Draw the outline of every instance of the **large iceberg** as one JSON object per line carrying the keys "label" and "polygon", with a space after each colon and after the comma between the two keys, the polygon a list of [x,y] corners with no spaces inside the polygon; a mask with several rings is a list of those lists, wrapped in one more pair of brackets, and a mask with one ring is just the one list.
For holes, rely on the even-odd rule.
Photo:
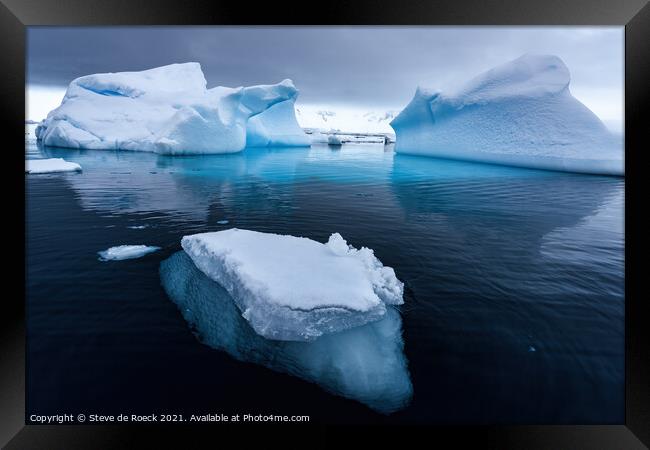
{"label": "large iceberg", "polygon": [[80,77],[71,82],[60,106],[49,113],[47,117],[36,129],[36,136],[44,145],[88,149],[115,149],[145,151],[167,154],[227,153],[241,151],[246,145],[247,126],[250,118],[268,112],[265,118],[255,120],[251,136],[265,136],[268,145],[308,145],[307,138],[300,142],[293,106],[298,93],[290,79],[277,84],[235,88],[217,87],[207,90],[205,78],[198,62],[164,66],[139,72],[104,73]]}
{"label": "large iceberg", "polygon": [[383,266],[370,249],[364,247],[358,250],[348,245],[337,232],[325,244],[306,238],[236,229],[228,230],[184,236],[181,242],[182,247],[201,271],[225,288],[240,309],[243,316],[257,333],[269,339],[303,341],[313,340],[323,335],[348,329],[378,320],[386,314],[387,305],[403,304],[403,283],[398,280],[392,268]]}
{"label": "large iceberg", "polygon": [[404,354],[400,314],[390,305],[381,319],[352,329],[322,336],[310,342],[271,340],[260,336],[241,315],[240,311],[227,291],[200,271],[185,252],[180,251],[161,263],[160,271],[162,284],[166,292],[204,344],[226,352],[238,360],[259,364],[276,371],[289,374],[317,384],[329,392],[359,401],[382,413],[389,413],[405,407],[411,399],[413,390]]}
{"label": "large iceberg", "polygon": [[598,117],[572,95],[569,89],[570,72],[559,57],[544,55],[525,55],[515,60],[489,70],[473,79],[458,89],[445,93],[418,88],[414,98],[391,123],[397,137],[395,151],[405,153],[554,170],[590,173],[624,175],[624,154],[622,137],[611,134]]}

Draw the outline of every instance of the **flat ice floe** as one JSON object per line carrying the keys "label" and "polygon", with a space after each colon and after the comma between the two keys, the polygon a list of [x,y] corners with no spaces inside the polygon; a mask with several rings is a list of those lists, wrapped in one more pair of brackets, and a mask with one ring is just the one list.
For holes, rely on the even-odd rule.
{"label": "flat ice floe", "polygon": [[62,158],[51,158],[49,159],[31,159],[25,160],[25,172],[33,174],[78,171],[82,170],[81,166],[77,163],[66,161]]}
{"label": "flat ice floe", "polygon": [[405,407],[411,399],[413,391],[404,351],[400,313],[392,306],[387,306],[385,314],[379,320],[357,327],[336,333],[326,334],[310,342],[299,342],[266,339],[258,334],[243,317],[231,295],[221,286],[199,270],[185,252],[180,251],[161,263],[160,274],[163,287],[203,343],[219,350],[225,351],[237,360],[259,364],[276,371],[289,374],[317,384],[331,393],[359,401],[382,413],[389,413]]}
{"label": "flat ice floe", "polygon": [[269,339],[305,341],[313,340],[323,335],[356,327],[381,319],[386,313],[388,305],[403,304],[403,283],[398,280],[393,269],[385,266],[375,257],[373,251],[364,247],[358,250],[348,245],[338,233],[333,234],[325,244],[307,238],[258,232],[233,228],[228,230],[184,236],[180,244],[199,270],[225,288],[240,309],[243,316],[257,333]]}
{"label": "flat ice floe", "polygon": [[100,256],[99,260],[105,261],[116,260],[135,259],[156,251],[161,247],[141,245],[121,245],[119,246],[115,246],[103,251],[97,252]]}
{"label": "flat ice floe", "polygon": [[240,151],[246,146],[248,119],[261,115],[251,123],[250,137],[255,145],[280,145],[284,146],[309,145],[309,139],[299,127],[294,114],[294,105],[298,92],[290,79],[277,84],[235,88],[217,87],[209,89],[199,63],[185,63],[165,66],[139,72],[106,73],[83,76],[71,82],[60,106],[50,112],[47,117],[36,129],[36,136],[44,145],[86,149],[113,149],[146,151],[172,155],[187,154],[225,153]]}
{"label": "flat ice floe", "polygon": [[396,133],[396,152],[552,170],[601,174],[624,175],[624,150],[622,136],[612,134],[595,114],[573,96],[569,90],[570,76],[568,69],[559,57],[547,55],[525,55],[517,59],[494,68],[474,78],[458,89],[447,92],[418,88],[413,99],[391,123]]}

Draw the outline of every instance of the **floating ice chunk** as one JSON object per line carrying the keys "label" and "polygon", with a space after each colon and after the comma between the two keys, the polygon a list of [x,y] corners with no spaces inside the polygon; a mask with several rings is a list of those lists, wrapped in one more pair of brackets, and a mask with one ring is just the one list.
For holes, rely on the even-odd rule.
{"label": "floating ice chunk", "polygon": [[359,401],[382,413],[389,413],[405,407],[411,399],[413,390],[403,350],[404,345],[401,332],[401,317],[394,307],[389,306],[380,320],[338,333],[324,335],[311,342],[301,342],[270,340],[258,335],[244,319],[229,293],[199,270],[185,252],[178,252],[161,263],[160,271],[162,284],[169,297],[177,306],[188,323],[196,330],[201,341],[207,345],[226,352],[238,360],[259,364],[276,371],[289,374],[317,384],[331,393]]}
{"label": "floating ice chunk", "polygon": [[218,223],[216,224],[224,225],[229,223],[229,221],[227,220],[220,220],[216,222]]}
{"label": "floating ice chunk", "polygon": [[489,70],[470,81],[457,91],[444,93],[418,88],[412,102],[390,123],[396,133],[396,152],[545,169],[590,173],[624,175],[624,154],[622,137],[611,134],[598,117],[584,105],[573,97],[569,89],[570,76],[567,68],[559,57],[541,55],[525,55],[515,60]]}
{"label": "floating ice chunk", "polygon": [[322,335],[356,327],[379,319],[386,314],[386,304],[403,304],[403,283],[398,280],[392,268],[383,266],[371,250],[364,247],[359,250],[350,247],[338,233],[332,235],[326,245],[306,238],[258,232],[233,228],[222,231],[184,236],[180,244],[200,270],[226,289],[257,333],[270,339],[309,341]]}
{"label": "floating ice chunk", "polygon": [[25,161],[25,172],[33,174],[78,171],[82,170],[81,166],[77,163],[65,161],[63,158],[51,158],[49,159],[29,159]]}
{"label": "floating ice chunk", "polygon": [[128,226],[129,229],[138,229],[138,230],[147,228],[149,226],[147,225],[135,225],[131,226]]}
{"label": "floating ice chunk", "polygon": [[342,145],[343,142],[341,136],[336,134],[329,134],[327,140],[328,144],[334,146],[338,146]]}
{"label": "floating ice chunk", "polygon": [[141,245],[121,245],[119,246],[115,246],[103,251],[98,252],[101,261],[135,259],[156,251],[161,247]]}
{"label": "floating ice chunk", "polygon": [[265,124],[270,145],[293,145],[290,139],[274,138],[274,119],[279,120],[278,133],[289,133],[293,140],[299,139],[289,119],[298,93],[290,79],[277,84],[234,88],[216,87],[208,90],[203,73],[198,62],[164,66],[139,72],[104,73],[80,77],[71,82],[60,106],[50,112],[45,120],[36,128],[36,136],[44,145],[90,149],[119,149],[155,152],[163,154],[189,154],[238,152],[245,147],[247,124],[250,118],[274,106],[278,113],[272,113],[260,122]]}

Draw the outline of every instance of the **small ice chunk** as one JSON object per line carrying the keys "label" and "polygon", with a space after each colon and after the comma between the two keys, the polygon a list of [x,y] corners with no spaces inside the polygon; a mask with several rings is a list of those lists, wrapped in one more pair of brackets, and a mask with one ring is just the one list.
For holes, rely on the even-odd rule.
{"label": "small ice chunk", "polygon": [[257,333],[269,339],[309,341],[325,334],[338,332],[378,320],[384,316],[387,304],[403,304],[403,283],[398,280],[393,269],[385,266],[375,257],[373,251],[364,247],[358,250],[348,245],[338,233],[333,234],[326,244],[302,237],[258,232],[233,228],[222,231],[184,236],[180,244],[199,269],[226,289],[233,298],[243,315]]}
{"label": "small ice chunk", "polygon": [[530,345],[528,349],[529,352],[536,352],[536,348],[534,346]]}
{"label": "small ice chunk", "polygon": [[327,139],[328,144],[334,146],[338,146],[342,145],[343,142],[340,136],[335,134],[330,134]]}
{"label": "small ice chunk", "polygon": [[179,251],[161,263],[160,272],[162,285],[171,300],[176,304],[186,321],[206,345],[225,352],[240,361],[250,362],[315,383],[331,393],[362,402],[377,411],[387,414],[405,407],[412,397],[413,389],[403,349],[402,324],[399,313],[393,306],[388,306],[385,314],[380,320],[341,332],[324,335],[310,342],[283,341],[266,339],[255,332],[244,318],[229,293],[199,270],[185,252]]}
{"label": "small ice chunk", "polygon": [[309,140],[296,121],[294,107],[298,92],[290,79],[277,84],[235,88],[215,87],[207,90],[207,83],[200,65],[194,62],[164,66],[137,72],[102,73],[83,76],[71,82],[60,105],[49,113],[46,119],[38,125],[35,131],[37,139],[47,146],[52,146],[90,149],[146,151],[169,155],[230,153],[243,150],[247,142],[247,134],[265,146],[296,146],[309,145]]}
{"label": "small ice chunk", "polygon": [[135,225],[131,226],[128,226],[129,229],[144,229],[148,227],[148,225]]}
{"label": "small ice chunk", "polygon": [[119,246],[115,246],[103,251],[98,252],[101,261],[135,259],[156,251],[161,248],[156,246],[136,245],[121,245]]}
{"label": "small ice chunk", "polygon": [[66,161],[62,158],[51,158],[49,159],[29,159],[25,161],[25,172],[33,174],[78,171],[82,170],[81,166],[77,163]]}
{"label": "small ice chunk", "polygon": [[228,224],[230,222],[227,220],[221,220],[217,222],[217,224],[222,225]]}

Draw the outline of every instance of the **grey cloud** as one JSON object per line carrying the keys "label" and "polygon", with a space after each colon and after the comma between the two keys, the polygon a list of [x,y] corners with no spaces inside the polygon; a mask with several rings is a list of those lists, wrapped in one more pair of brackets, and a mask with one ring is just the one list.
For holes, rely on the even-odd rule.
{"label": "grey cloud", "polygon": [[28,84],[66,86],[73,78],[91,73],[140,70],[176,62],[196,61],[201,63],[210,87],[218,85],[233,86],[274,83],[286,78],[292,78],[301,91],[301,102],[314,103],[398,107],[409,101],[417,85],[439,87],[458,80],[468,79],[483,70],[526,53],[549,53],[559,55],[569,66],[574,84],[584,89],[623,89],[623,28],[547,27],[336,27],[73,27],[69,28],[33,27],[28,30]]}

